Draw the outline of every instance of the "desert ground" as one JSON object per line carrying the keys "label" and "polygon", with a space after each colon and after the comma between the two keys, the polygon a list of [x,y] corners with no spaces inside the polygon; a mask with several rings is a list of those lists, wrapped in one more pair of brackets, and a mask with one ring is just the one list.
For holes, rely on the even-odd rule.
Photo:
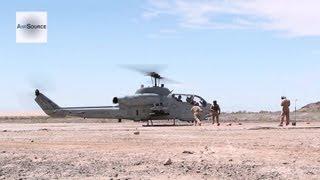
{"label": "desert ground", "polygon": [[278,127],[278,113],[230,113],[222,115],[221,119],[222,123],[220,127],[213,125],[209,122],[204,122],[203,126],[199,127],[190,126],[184,122],[178,122],[178,126],[171,126],[172,121],[154,122],[159,126],[144,127],[142,122],[123,121],[121,124],[114,120],[80,119],[75,118],[59,119],[54,119],[43,117],[0,117],[0,179],[136,179],[320,179],[320,113],[297,113],[297,126]]}

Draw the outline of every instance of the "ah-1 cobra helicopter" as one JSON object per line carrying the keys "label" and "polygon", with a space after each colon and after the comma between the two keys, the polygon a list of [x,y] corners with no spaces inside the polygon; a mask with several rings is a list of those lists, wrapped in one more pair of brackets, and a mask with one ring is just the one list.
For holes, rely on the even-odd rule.
{"label": "ah-1 cobra helicopter", "polygon": [[160,84],[160,81],[166,79],[156,72],[145,72],[146,75],[151,77],[153,84],[151,87],[144,87],[143,85],[132,95],[121,97],[114,97],[112,101],[116,106],[101,106],[79,107],[60,107],[43,94],[36,88],[35,93],[36,97],[35,100],[45,113],[51,117],[58,117],[60,118],[70,116],[85,118],[93,118],[118,119],[120,123],[122,118],[135,121],[146,121],[148,122],[154,120],[169,120],[171,119],[175,121],[177,119],[181,121],[193,121],[194,119],[191,109],[193,105],[198,104],[203,108],[203,115],[202,120],[210,111],[210,104],[201,97],[193,94],[176,94],[171,91],[162,84]]}

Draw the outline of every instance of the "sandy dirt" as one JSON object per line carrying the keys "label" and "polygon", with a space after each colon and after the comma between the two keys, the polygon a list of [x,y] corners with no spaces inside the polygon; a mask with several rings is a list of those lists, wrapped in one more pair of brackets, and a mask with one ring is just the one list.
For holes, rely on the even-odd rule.
{"label": "sandy dirt", "polygon": [[202,127],[186,126],[173,126],[142,127],[143,123],[126,122],[122,123],[39,123],[35,124],[7,123],[0,123],[0,179],[38,179],[56,178],[77,179],[81,178],[96,179],[320,179],[320,122],[299,122],[297,127],[287,127],[279,128],[275,122],[263,123],[234,123],[230,126],[225,122],[219,127],[206,123]]}

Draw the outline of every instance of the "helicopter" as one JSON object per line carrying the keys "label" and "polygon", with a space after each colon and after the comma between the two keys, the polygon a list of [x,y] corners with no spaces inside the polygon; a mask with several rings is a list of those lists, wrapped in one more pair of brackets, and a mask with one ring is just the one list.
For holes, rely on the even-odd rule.
{"label": "helicopter", "polygon": [[211,105],[199,95],[191,94],[180,94],[172,93],[164,84],[160,84],[162,80],[170,80],[153,71],[149,71],[144,73],[145,75],[151,77],[152,82],[152,86],[146,87],[142,85],[135,93],[135,94],[122,97],[115,97],[111,100],[114,106],[99,106],[77,107],[61,107],[51,100],[37,89],[35,91],[35,101],[48,116],[55,118],[73,117],[90,118],[117,119],[120,123],[122,119],[126,119],[136,121],[142,121],[153,124],[152,120],[173,120],[174,124],[176,120],[191,122],[195,119],[190,109],[195,105],[199,105],[203,110],[201,119],[205,119],[207,113],[209,114]]}

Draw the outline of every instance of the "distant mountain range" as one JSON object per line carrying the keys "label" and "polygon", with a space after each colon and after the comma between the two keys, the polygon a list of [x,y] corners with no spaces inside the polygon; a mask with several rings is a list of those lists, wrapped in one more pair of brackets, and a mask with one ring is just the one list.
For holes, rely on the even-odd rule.
{"label": "distant mountain range", "polygon": [[320,112],[320,100],[319,102],[313,103],[311,103],[303,107],[298,111],[303,112]]}

